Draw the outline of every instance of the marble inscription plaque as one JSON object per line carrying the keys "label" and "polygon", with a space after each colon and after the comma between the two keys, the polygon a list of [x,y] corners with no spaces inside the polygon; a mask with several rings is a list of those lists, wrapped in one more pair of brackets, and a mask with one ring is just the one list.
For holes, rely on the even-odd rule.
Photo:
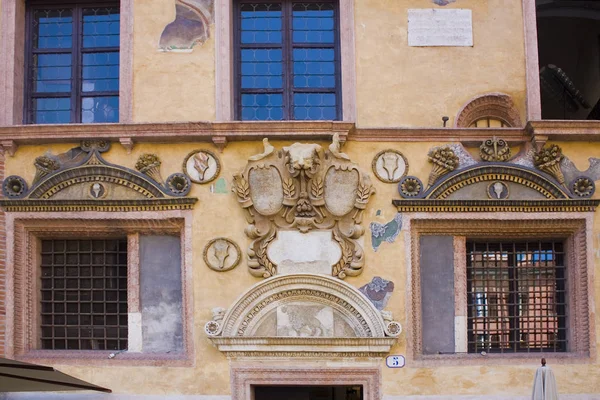
{"label": "marble inscription plaque", "polygon": [[409,46],[473,46],[472,11],[468,9],[408,9],[408,42]]}

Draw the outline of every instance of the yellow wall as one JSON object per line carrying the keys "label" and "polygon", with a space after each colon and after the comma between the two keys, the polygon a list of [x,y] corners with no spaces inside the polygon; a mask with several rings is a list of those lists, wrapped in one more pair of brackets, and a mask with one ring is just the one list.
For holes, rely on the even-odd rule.
{"label": "yellow wall", "polygon": [[134,0],[133,108],[133,122],[198,121],[215,119],[215,84],[214,71],[215,67],[214,56],[215,45],[214,38],[214,25],[211,26],[211,36],[203,45],[197,45],[190,53],[165,52],[159,51],[159,40],[165,26],[175,19],[175,0]]}
{"label": "yellow wall", "polygon": [[[97,384],[110,387],[117,393],[164,394],[205,394],[224,395],[230,393],[229,363],[204,335],[203,324],[212,317],[211,309],[215,307],[229,307],[237,297],[260,279],[250,276],[244,259],[234,270],[219,273],[207,268],[202,258],[203,248],[209,240],[219,236],[230,237],[245,251],[250,241],[243,233],[247,223],[234,193],[220,194],[210,192],[210,185],[193,185],[190,195],[199,199],[193,212],[193,304],[194,310],[193,339],[195,350],[195,367],[93,367],[57,365],[60,370]],[[359,288],[377,275],[395,282],[395,290],[387,307],[406,329],[390,354],[406,354],[407,306],[407,276],[405,230],[401,233],[393,244],[383,242],[376,253],[371,246],[368,225],[371,221],[388,222],[397,213],[390,200],[399,198],[395,184],[381,183],[370,171],[372,158],[383,149],[394,148],[406,155],[409,165],[408,175],[415,175],[425,182],[431,168],[426,156],[429,149],[442,143],[429,142],[401,143],[380,143],[348,142],[343,150],[370,175],[377,192],[372,198],[365,212],[363,225],[366,229],[364,240],[366,263],[363,274],[345,281]],[[475,395],[529,395],[537,363],[532,365],[514,366],[509,364],[495,365],[493,360],[483,359],[478,366],[449,365],[432,368],[415,368],[408,364],[406,368],[394,370],[386,368],[383,359],[380,363],[383,374],[383,393],[387,395],[432,395],[436,394]],[[206,149],[215,152],[214,146],[207,143],[169,144],[137,144],[129,156],[119,144],[113,143],[112,148],[102,155],[110,162],[133,168],[139,155],[150,152],[158,155],[162,159],[162,176],[181,171],[182,160],[192,149]],[[591,364],[570,364],[560,365],[549,359],[557,377],[560,393],[597,393],[600,380],[600,365],[596,360]],[[35,172],[33,160],[49,150],[54,154],[63,152],[78,144],[62,144],[46,146],[21,146],[14,157],[6,157],[6,176],[15,174],[24,177],[30,184]],[[231,142],[222,153],[217,153],[223,167],[219,177],[226,178],[230,190],[233,174],[242,170],[248,157],[262,151],[262,142]],[[600,145],[569,143],[559,143],[565,154],[573,160],[579,169],[587,168],[587,157],[600,155]],[[600,210],[595,217],[593,235],[594,249],[600,248]],[[594,289],[596,304],[600,304],[600,280],[596,274]],[[600,252],[595,251],[591,268],[600,264]],[[600,332],[600,317],[590,325]],[[277,149],[292,142],[272,142]]]}
{"label": "yellow wall", "polygon": [[[444,7],[439,7],[430,1],[418,0],[355,0],[355,26],[357,123],[362,127],[373,126],[380,127],[397,126],[436,127],[442,124],[442,116],[449,116],[451,125],[461,107],[475,96],[492,92],[501,92],[511,95],[524,120],[525,114],[525,70],[522,7],[520,1],[488,0],[461,0]],[[165,26],[174,19],[175,8],[172,1],[156,0],[134,0],[134,122],[215,120],[215,25],[210,26],[211,38],[190,53],[158,52],[158,41]],[[467,8],[472,10],[474,47],[409,47],[407,39],[407,21],[409,8]]]}

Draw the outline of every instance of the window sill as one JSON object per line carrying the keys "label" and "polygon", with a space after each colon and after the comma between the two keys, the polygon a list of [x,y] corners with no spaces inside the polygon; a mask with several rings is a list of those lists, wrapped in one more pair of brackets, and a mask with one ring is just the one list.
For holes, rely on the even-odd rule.
{"label": "window sill", "polygon": [[419,355],[413,359],[412,366],[417,367],[458,366],[483,366],[488,364],[493,365],[540,365],[541,358],[547,358],[549,367],[556,364],[588,364],[594,361],[589,353],[580,353],[570,352],[558,353],[541,352],[537,353],[486,353],[483,355],[480,353],[475,353]]}
{"label": "window sill", "polygon": [[15,357],[16,360],[41,364],[81,365],[90,366],[107,366],[111,365],[128,366],[154,366],[158,367],[169,366],[193,366],[193,361],[188,354],[182,352],[178,353],[142,353],[121,351],[67,350],[32,350],[24,354]]}

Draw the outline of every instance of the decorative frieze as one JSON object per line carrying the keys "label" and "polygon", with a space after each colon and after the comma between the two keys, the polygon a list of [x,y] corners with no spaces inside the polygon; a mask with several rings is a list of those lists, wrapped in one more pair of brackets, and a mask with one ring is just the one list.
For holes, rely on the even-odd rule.
{"label": "decorative frieze", "polygon": [[142,154],[134,167],[140,172],[109,163],[100,154],[110,149],[110,142],[103,140],[83,140],[79,147],[55,156],[49,154],[35,158],[36,173],[30,190],[24,179],[18,176],[10,176],[3,181],[3,193],[8,200],[2,200],[0,204],[8,211],[134,211],[188,209],[192,208],[197,199],[180,199],[189,193],[191,182],[184,174],[178,173],[170,175],[165,184],[162,178],[160,169],[161,161],[156,154]]}

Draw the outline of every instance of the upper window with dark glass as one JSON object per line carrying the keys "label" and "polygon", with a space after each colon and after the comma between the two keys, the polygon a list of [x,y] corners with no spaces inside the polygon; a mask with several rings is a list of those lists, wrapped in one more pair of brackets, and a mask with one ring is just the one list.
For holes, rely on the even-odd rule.
{"label": "upper window with dark glass", "polygon": [[49,5],[49,1],[29,1],[27,6],[28,20],[25,119],[26,123],[42,124],[61,123],[87,123],[118,122],[119,106],[119,33],[120,25],[119,4],[103,2],[98,3],[82,2],[59,5]]}
{"label": "upper window with dark glass", "polygon": [[258,2],[242,0],[236,3],[235,19],[236,55],[235,70],[236,74],[236,118],[243,120],[337,120],[341,118],[340,61],[339,42],[338,3],[329,1],[305,2],[287,0]]}

